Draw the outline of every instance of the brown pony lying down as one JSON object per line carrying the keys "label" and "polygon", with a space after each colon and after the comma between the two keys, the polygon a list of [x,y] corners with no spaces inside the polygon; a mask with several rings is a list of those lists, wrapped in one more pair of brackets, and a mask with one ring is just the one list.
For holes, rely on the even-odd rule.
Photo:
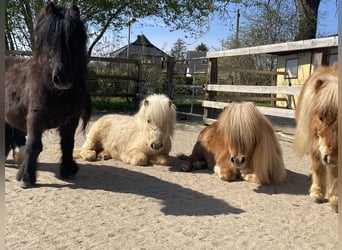
{"label": "brown pony lying down", "polygon": [[245,102],[241,103],[232,103],[226,106],[216,122],[207,127],[201,131],[191,154],[183,166],[183,171],[190,171],[194,169],[208,168],[213,169],[220,179],[226,181],[231,181],[235,180],[241,175],[244,180],[260,184],[281,183],[285,178],[286,174],[281,149],[276,138],[272,125],[266,117],[258,111],[254,104],[250,102]]}

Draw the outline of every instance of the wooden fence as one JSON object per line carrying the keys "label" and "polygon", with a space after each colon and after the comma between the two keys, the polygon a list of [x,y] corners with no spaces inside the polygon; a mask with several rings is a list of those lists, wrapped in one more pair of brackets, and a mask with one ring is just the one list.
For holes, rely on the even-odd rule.
{"label": "wooden fence", "polygon": [[[232,101],[258,101],[267,99],[274,103],[277,101],[283,101],[287,102],[287,107],[281,108],[274,105],[267,107],[258,106],[259,110],[266,115],[290,118],[294,118],[294,110],[292,107],[295,102],[294,96],[299,95],[300,87],[293,87],[241,85],[218,84],[218,57],[221,56],[214,52],[212,58],[210,52],[207,53],[208,62],[207,73],[207,82],[204,86],[195,79],[205,72],[193,72],[193,81],[189,84],[175,83],[175,76],[186,73],[174,71],[181,64],[182,70],[187,67],[184,62],[177,62],[171,57],[167,63],[167,66],[165,83],[149,83],[149,87],[153,89],[152,93],[159,88],[159,93],[162,89],[166,95],[177,101],[187,100],[191,103],[190,111],[183,114],[202,116],[202,114],[193,113],[193,102],[201,102],[204,109],[203,114],[203,119],[204,123],[209,124],[213,122],[220,111],[222,109]],[[147,88],[142,75],[142,65],[140,60],[132,59],[109,58],[91,57],[88,65],[89,73],[87,83],[90,92],[92,96],[110,97],[121,97],[132,98],[136,104],[144,97],[144,93],[143,88]],[[8,52],[12,55],[31,56],[31,52]],[[219,93],[225,93],[226,95],[223,100],[219,98]],[[251,73],[266,73],[253,70]],[[236,69],[233,71],[245,71],[242,69]],[[273,71],[266,74],[278,74]],[[279,97],[279,93],[285,95],[285,97]],[[199,63],[194,66],[198,67]],[[283,74],[285,73],[277,72]]]}
{"label": "wooden fence", "polygon": [[[298,96],[300,92],[301,87],[279,86],[232,85],[224,84],[218,84],[218,58],[216,54],[215,57],[210,57],[210,53],[206,53],[209,60],[208,65],[208,80],[205,89],[205,99],[203,102],[204,111],[203,118],[204,123],[209,124],[216,120],[217,112],[214,110],[221,109],[230,104],[229,102],[238,100],[241,101],[248,101],[253,100],[253,97],[244,97],[240,98],[236,96],[242,93],[251,94],[260,94],[269,96],[271,103],[275,103],[278,101],[283,101],[287,102],[286,107],[276,107],[276,105],[270,105],[269,107],[257,106],[257,107],[262,113],[266,115],[290,118],[294,118],[295,114],[295,110],[291,107],[296,105],[294,96]],[[231,93],[230,97],[227,97],[225,101],[217,101],[217,96],[218,92]],[[280,94],[285,95],[285,97],[279,97]],[[284,74],[284,72],[279,72],[280,74]]]}

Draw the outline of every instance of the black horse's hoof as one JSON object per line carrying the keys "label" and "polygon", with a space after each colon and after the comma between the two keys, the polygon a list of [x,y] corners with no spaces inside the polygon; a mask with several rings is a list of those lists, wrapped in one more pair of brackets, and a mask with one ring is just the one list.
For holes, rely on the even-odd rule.
{"label": "black horse's hoof", "polygon": [[24,189],[31,188],[35,187],[35,183],[33,183],[29,181],[20,180],[19,185],[20,187]]}
{"label": "black horse's hoof", "polygon": [[[61,179],[70,180],[75,180],[76,173],[77,173],[79,169],[76,163],[72,163],[68,165],[67,164],[61,165],[60,172],[60,177]],[[64,167],[66,166],[69,166],[69,168]]]}
{"label": "black horse's hoof", "polygon": [[17,181],[19,181],[19,186],[24,189],[34,187],[36,182],[36,176],[31,176],[28,174],[23,174],[23,172],[20,167],[16,177]]}

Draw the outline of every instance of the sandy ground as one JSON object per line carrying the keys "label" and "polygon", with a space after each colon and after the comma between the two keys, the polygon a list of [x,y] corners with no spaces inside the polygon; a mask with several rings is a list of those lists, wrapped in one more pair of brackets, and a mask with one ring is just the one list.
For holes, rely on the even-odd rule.
{"label": "sandy ground", "polygon": [[[230,183],[221,181],[208,170],[189,173],[179,172],[181,161],[174,156],[172,167],[158,166],[142,167],[126,165],[116,160],[101,161],[92,163],[79,160],[80,170],[75,181],[67,182],[57,178],[59,156],[59,139],[54,130],[46,132],[43,139],[44,149],[40,156],[37,188],[22,190],[15,179],[17,168],[10,159],[6,162],[5,173],[5,194],[6,216],[5,243],[6,249],[157,249],[302,249],[337,249],[338,235],[338,215],[332,211],[328,203],[318,204],[311,202],[308,193],[310,182],[308,175],[309,169],[308,157],[301,158],[294,152],[291,137],[293,130],[293,123],[275,124],[276,129],[286,135],[279,138],[283,151],[288,175],[284,184],[269,186],[259,186],[243,181],[238,181]],[[172,156],[182,153],[189,154],[200,130],[205,126],[198,122],[178,122],[173,142]],[[77,133],[76,147],[80,147],[86,137],[81,133]]]}

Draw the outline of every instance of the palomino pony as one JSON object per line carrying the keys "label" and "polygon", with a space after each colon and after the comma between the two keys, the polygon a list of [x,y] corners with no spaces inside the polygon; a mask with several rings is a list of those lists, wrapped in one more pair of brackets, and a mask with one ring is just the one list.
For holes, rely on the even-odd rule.
{"label": "palomino pony", "polygon": [[337,64],[329,67],[323,66],[319,68],[308,78],[303,87],[299,96],[296,112],[296,117],[297,125],[295,135],[295,146],[301,154],[309,154],[311,161],[312,184],[310,190],[310,197],[317,203],[323,202],[327,192],[328,199],[333,209],[337,212],[338,208],[338,193],[337,189],[338,167],[338,123],[337,119],[338,113],[338,67]]}
{"label": "palomino pony", "polygon": [[164,95],[159,95],[155,94],[149,96],[141,102],[139,111],[134,116],[120,115],[106,115],[97,120],[92,126],[80,151],[75,150],[75,157],[80,157],[89,161],[93,161],[97,159],[107,159],[111,158],[121,160],[125,163],[133,165],[146,165],[151,164],[166,165],[170,165],[170,160],[169,153],[171,149],[171,138],[173,134],[176,116],[175,106],[172,104],[171,100]]}
{"label": "palomino pony", "polygon": [[183,166],[183,171],[190,171],[194,169],[208,168],[213,169],[220,179],[226,181],[232,181],[237,179],[241,173],[243,180],[260,184],[280,183],[285,179],[286,173],[283,160],[281,148],[275,136],[274,130],[268,119],[262,114],[258,110],[254,104],[250,102],[245,102],[239,103],[233,102],[224,108],[217,121],[212,124],[201,131],[191,154]]}
{"label": "palomino pony", "polygon": [[[85,80],[87,69],[87,58],[86,49],[87,35],[85,27],[80,18],[80,13],[78,7],[73,5],[68,8],[56,6],[51,2],[38,14],[34,31],[33,58],[20,62],[7,57],[5,77],[5,119],[6,125],[23,131],[27,136],[25,156],[17,174],[17,178],[21,187],[26,188],[34,186],[36,182],[36,168],[37,158],[42,149],[42,133],[46,130],[52,128],[58,128],[60,132],[62,156],[60,174],[61,178],[73,178],[79,168],[72,157],[74,142],[74,134],[81,117],[83,121],[83,130],[91,117],[91,100],[85,86]],[[5,140],[11,142],[10,138]]]}

